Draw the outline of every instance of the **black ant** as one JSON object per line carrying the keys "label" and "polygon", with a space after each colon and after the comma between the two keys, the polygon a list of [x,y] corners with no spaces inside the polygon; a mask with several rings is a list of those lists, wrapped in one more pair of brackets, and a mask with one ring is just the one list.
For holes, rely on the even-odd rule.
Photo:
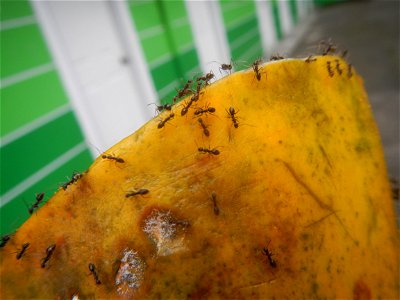
{"label": "black ant", "polygon": [[144,195],[149,193],[149,190],[147,189],[140,189],[136,191],[128,192],[125,196],[126,198],[138,195]]}
{"label": "black ant", "polygon": [[156,107],[156,112],[160,113],[164,111],[165,110],[171,111],[170,110],[172,109],[172,105],[170,104],[158,105],[154,103],[150,103],[149,105],[154,104]]}
{"label": "black ant", "polygon": [[5,235],[1,237],[0,248],[3,248],[11,238],[11,237],[10,233],[9,235]]}
{"label": "black ant", "polygon": [[340,75],[341,75],[343,70],[340,68],[340,64],[338,59],[335,60],[336,64],[336,69],[339,74]]}
{"label": "black ant", "polygon": [[332,68],[331,63],[329,60],[327,63],[327,69],[330,77],[333,77],[334,76],[334,72]]}
{"label": "black ant", "polygon": [[27,249],[30,245],[29,243],[25,243],[22,245],[22,249],[17,253],[16,258],[17,260],[21,259],[23,255]]}
{"label": "black ant", "polygon": [[33,215],[34,210],[39,208],[39,204],[40,204],[44,197],[44,193],[42,192],[43,193],[36,194],[36,200],[34,204],[28,209],[29,214]]}
{"label": "black ant", "polygon": [[267,246],[268,247],[263,248],[262,252],[264,252],[262,253],[268,257],[269,263],[271,267],[275,268],[277,267],[277,263],[275,259],[273,258],[273,254],[268,248],[270,241]]}
{"label": "black ant", "polygon": [[208,137],[210,134],[208,129],[207,126],[202,119],[203,118],[198,118],[198,122],[199,122],[203,130],[204,135]]}
{"label": "black ant", "polygon": [[62,187],[65,191],[66,190],[68,186],[74,183],[79,180],[79,179],[83,177],[83,175],[84,174],[80,173],[73,172],[73,174],[71,180],[70,180],[62,185]]}
{"label": "black ant", "polygon": [[348,64],[347,73],[348,78],[351,78],[353,74],[352,69],[352,64]]}
{"label": "black ant", "polygon": [[88,267],[89,267],[90,272],[93,274],[95,281],[97,285],[101,284],[101,282],[98,277],[97,271],[95,265],[93,263],[89,263]]}
{"label": "black ant", "polygon": [[255,73],[255,75],[258,81],[262,80],[261,79],[261,77],[259,65],[261,63],[261,59],[257,59],[252,65],[252,67]]}
{"label": "black ant", "polygon": [[159,129],[164,127],[164,126],[166,123],[167,122],[172,119],[174,118],[174,113],[170,113],[170,115],[163,120],[160,121],[158,125],[158,127]]}
{"label": "black ant", "polygon": [[307,57],[305,61],[307,63],[309,63],[318,60],[312,56],[313,55],[311,55]]}
{"label": "black ant", "polygon": [[274,55],[273,54],[270,58],[270,61],[275,61],[284,59],[284,57],[278,54]]}
{"label": "black ant", "polygon": [[217,201],[216,197],[217,197],[215,192],[213,191],[211,194],[211,198],[213,202],[213,207],[214,213],[215,215],[219,215],[219,209],[217,205]]}
{"label": "black ant", "polygon": [[123,163],[125,162],[124,159],[110,155],[104,155],[106,154],[102,155],[103,160],[104,159],[107,159],[114,160],[119,163]]}
{"label": "black ant", "polygon": [[211,114],[215,112],[216,111],[215,108],[207,106],[205,108],[201,108],[197,109],[194,113],[195,116],[200,116],[204,114],[211,113]]}
{"label": "black ant", "polygon": [[202,147],[200,147],[199,146],[198,151],[205,154],[208,153],[206,154],[218,155],[220,154],[219,150],[215,149],[211,149]]}
{"label": "black ant", "polygon": [[238,111],[234,111],[236,110],[232,107],[230,107],[228,111],[227,109],[227,112],[230,118],[231,118],[235,128],[238,128],[239,127],[239,123],[238,122],[237,117],[234,116],[238,113]]}
{"label": "black ant", "polygon": [[346,55],[347,57],[348,51],[346,48],[345,51],[344,49],[341,55],[342,58],[345,59]]}
{"label": "black ant", "polygon": [[56,246],[54,243],[53,245],[49,246],[46,250],[46,256],[42,259],[41,264],[41,268],[45,268],[46,266],[46,264],[50,259],[52,255],[55,250]]}

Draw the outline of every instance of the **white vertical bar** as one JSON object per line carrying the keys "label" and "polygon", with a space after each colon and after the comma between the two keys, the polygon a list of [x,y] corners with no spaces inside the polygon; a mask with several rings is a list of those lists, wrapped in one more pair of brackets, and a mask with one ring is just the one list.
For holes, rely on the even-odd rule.
{"label": "white vertical bar", "polygon": [[272,54],[272,50],[277,43],[277,39],[275,31],[275,27],[273,19],[272,7],[270,2],[262,1],[255,1],[259,25],[262,39],[262,43],[264,52],[264,57],[268,57]]}
{"label": "white vertical bar", "polygon": [[140,45],[141,43],[135,25],[129,12],[128,1],[110,1],[111,7],[115,15],[118,26],[120,30],[122,41],[128,53],[128,58],[134,79],[135,90],[138,92],[140,99],[142,99],[141,106],[142,111],[148,116],[152,116],[154,113],[154,109],[148,107],[148,101],[152,102],[156,100],[159,101],[157,93],[155,88],[153,82],[143,50]]}
{"label": "white vertical bar", "polygon": [[78,83],[76,81],[76,76],[65,55],[67,47],[62,42],[52,20],[52,14],[49,6],[50,2],[44,1],[31,1],[31,3],[51,53],[54,60],[54,63],[58,70],[64,84],[66,88],[66,92],[82,129],[85,134],[85,139],[93,157],[98,157],[98,152],[90,141],[98,141],[102,139],[101,135],[92,125],[90,121],[91,117],[85,109],[79,109],[80,103],[84,103],[84,97]]}
{"label": "white vertical bar", "polygon": [[211,70],[217,78],[222,76],[219,69],[221,63],[230,63],[230,52],[221,13],[219,3],[216,1],[190,1],[186,0],[185,3],[188,12],[195,43],[203,72],[208,72]]}
{"label": "white vertical bar", "polygon": [[[59,27],[55,26],[56,22],[51,1],[32,1],[32,3],[54,59],[69,97],[71,103],[93,157],[98,156],[98,146],[103,150],[114,144],[116,139],[125,136],[125,131],[132,132],[126,127],[138,128],[151,118],[155,111],[146,104],[158,100],[140,45],[139,39],[134,29],[134,25],[130,16],[126,2],[110,2],[102,4],[102,9],[108,4],[108,15],[112,21],[113,28],[118,36],[117,40],[127,55],[128,64],[125,68],[129,68],[121,72],[121,77],[126,75],[126,80],[122,84],[126,91],[132,94],[131,100],[124,103],[132,116],[132,121],[127,125],[116,124],[116,130],[106,126],[99,126],[103,115],[108,113],[103,110],[110,106],[99,106],[98,110],[94,109],[89,102],[93,100],[89,95],[94,90],[90,90],[82,82],[82,78],[77,75],[77,64],[71,64],[71,54],[68,45],[60,34]],[[127,115],[121,116],[121,120],[126,120]],[[124,104],[119,102],[119,108]]]}
{"label": "white vertical bar", "polygon": [[282,30],[284,37],[288,35],[292,28],[292,22],[291,17],[289,4],[287,0],[279,0],[278,2],[280,18],[282,27]]}

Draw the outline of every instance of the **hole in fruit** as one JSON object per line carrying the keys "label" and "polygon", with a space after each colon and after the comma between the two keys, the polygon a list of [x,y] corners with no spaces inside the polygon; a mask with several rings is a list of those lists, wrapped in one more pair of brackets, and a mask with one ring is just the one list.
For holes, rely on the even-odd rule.
{"label": "hole in fruit", "polygon": [[182,251],[186,249],[185,242],[185,237],[186,229],[190,226],[188,221],[179,220],[173,216],[170,211],[166,210],[153,209],[144,221],[143,230],[151,241],[157,246],[157,255],[163,256]]}
{"label": "hole in fruit", "polygon": [[121,259],[119,268],[115,279],[115,283],[117,287],[117,291],[121,296],[125,296],[129,298],[133,296],[133,295],[139,287],[144,277],[144,272],[145,264],[143,260],[139,257],[137,252],[131,249],[125,249],[123,253],[123,257]]}

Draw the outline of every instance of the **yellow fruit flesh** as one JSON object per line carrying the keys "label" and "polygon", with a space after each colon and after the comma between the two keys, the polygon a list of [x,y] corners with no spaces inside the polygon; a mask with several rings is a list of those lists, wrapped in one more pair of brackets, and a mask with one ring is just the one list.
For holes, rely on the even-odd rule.
{"label": "yellow fruit flesh", "polygon": [[[260,81],[253,70],[235,73],[203,89],[199,99],[185,116],[180,116],[184,102],[173,107],[174,117],[158,129],[160,121],[168,117],[171,112],[164,112],[136,132],[108,150],[107,154],[124,159],[124,163],[99,157],[81,179],[60,191],[22,226],[1,251],[1,298],[71,298],[74,294],[80,297],[168,298],[394,298],[398,296],[398,280],[397,233],[388,180],[379,137],[361,80],[354,70],[350,73],[346,62],[337,57],[323,56],[314,61],[288,60],[269,63],[260,67]],[[195,108],[214,107],[215,113],[201,116],[210,134],[208,138],[194,114]],[[47,249],[52,243],[57,246],[45,269],[39,267]],[[16,260],[14,252],[27,242],[31,245],[20,260]],[[96,285],[94,275],[88,268],[89,262],[94,264],[101,284]],[[147,189],[149,194],[126,197],[127,192]],[[232,106],[239,125],[237,129],[228,113]],[[198,152],[199,147],[219,151],[219,155]],[[262,249],[266,249],[274,255],[270,260]]]}

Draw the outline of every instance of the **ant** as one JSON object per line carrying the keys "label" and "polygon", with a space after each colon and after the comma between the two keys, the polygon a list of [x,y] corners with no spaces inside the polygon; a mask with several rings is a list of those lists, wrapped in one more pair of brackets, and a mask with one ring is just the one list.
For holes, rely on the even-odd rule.
{"label": "ant", "polygon": [[327,69],[330,77],[333,77],[334,76],[334,72],[332,68],[331,63],[329,60],[327,63]]}
{"label": "ant", "polygon": [[352,64],[348,64],[347,73],[348,78],[351,78],[353,74],[352,71]]}
{"label": "ant", "polygon": [[119,163],[124,163],[125,161],[121,158],[110,155],[104,155],[106,154],[102,155],[103,160],[104,159],[107,159],[114,160]]}
{"label": "ant", "polygon": [[158,105],[154,103],[150,103],[149,105],[151,105],[152,104],[156,106],[156,112],[160,113],[164,111],[165,110],[171,111],[170,110],[172,109],[172,105],[170,104]]}
{"label": "ant", "polygon": [[332,53],[336,52],[337,48],[331,41],[321,41],[320,44],[320,46],[326,46],[324,50],[322,51],[322,55],[324,56],[330,54],[328,53]]}
{"label": "ant", "polygon": [[189,88],[192,83],[192,80],[188,80],[186,84],[185,84],[183,88],[177,91],[179,93],[173,98],[173,102],[175,103],[177,99],[178,99],[184,96],[189,95],[192,93]]}
{"label": "ant", "polygon": [[46,250],[46,256],[42,259],[41,264],[41,268],[45,268],[46,266],[46,264],[50,259],[52,255],[55,250],[56,246],[54,243],[53,245],[49,246]]}
{"label": "ant", "polygon": [[221,64],[220,68],[218,69],[225,71],[229,71],[230,74],[232,70],[232,63],[228,64]]}
{"label": "ant", "polygon": [[269,263],[271,267],[275,268],[277,267],[277,263],[275,259],[273,258],[273,254],[268,248],[270,241],[267,246],[268,247],[263,248],[262,252],[264,252],[262,253],[268,257]]}
{"label": "ant", "polygon": [[342,58],[345,59],[346,55],[347,57],[348,51],[346,48],[345,51],[344,49],[341,55]]}
{"label": "ant", "polygon": [[192,80],[188,80],[187,82],[182,89],[178,91],[178,97],[181,97],[189,94],[192,92],[189,89],[189,88],[193,81]]}
{"label": "ant", "polygon": [[238,111],[234,111],[236,110],[232,107],[230,107],[228,111],[227,109],[227,112],[230,118],[231,118],[235,128],[238,128],[239,127],[239,123],[238,122],[237,117],[234,116],[238,113]]}
{"label": "ant", "polygon": [[66,190],[68,186],[74,183],[79,180],[79,179],[83,177],[83,175],[84,174],[80,173],[73,172],[73,174],[71,180],[70,180],[62,185],[62,187],[65,191]]}
{"label": "ant", "polygon": [[208,137],[210,135],[209,131],[207,127],[208,127],[204,122],[202,119],[203,118],[198,118],[198,122],[199,122],[203,130],[204,135]]}
{"label": "ant", "polygon": [[213,191],[211,194],[211,198],[213,202],[213,207],[214,213],[215,215],[219,215],[219,209],[217,205],[217,201],[216,197],[217,197],[215,192]]}
{"label": "ant", "polygon": [[36,201],[28,210],[29,214],[33,215],[34,210],[39,208],[39,204],[40,204],[44,197],[44,193],[42,192],[43,193],[36,194]]}
{"label": "ant", "polygon": [[314,55],[311,55],[307,57],[305,61],[307,63],[309,63],[318,60],[312,56]]}
{"label": "ant", "polygon": [[394,200],[399,200],[399,184],[398,180],[394,178],[390,178],[390,180],[389,180],[391,184],[392,192],[392,196]]}
{"label": "ant", "polygon": [[166,123],[167,122],[172,119],[174,118],[174,113],[170,113],[170,115],[163,120],[160,121],[158,125],[158,127],[159,129],[164,127],[164,126]]}
{"label": "ant", "polygon": [[202,147],[199,147],[198,150],[200,152],[206,154],[206,153],[214,155],[218,155],[220,154],[219,150],[215,149],[211,149]]}
{"label": "ant", "polygon": [[340,76],[342,73],[342,69],[340,68],[340,64],[338,59],[335,59],[336,65],[336,69]]}
{"label": "ant", "polygon": [[261,77],[259,65],[261,63],[261,59],[257,59],[252,65],[252,67],[255,73],[255,75],[258,81],[262,80],[261,79]]}
{"label": "ant", "polygon": [[[198,96],[197,92],[186,104],[182,110],[181,112],[181,116],[184,116],[186,114],[193,103],[195,101],[197,101],[198,97]],[[195,95],[197,98],[193,98]]]}
{"label": "ant", "polygon": [[211,113],[211,114],[215,112],[216,111],[215,108],[207,106],[205,108],[201,108],[197,109],[194,113],[195,116],[200,116],[204,114]]}
{"label": "ant", "polygon": [[17,253],[16,258],[17,260],[21,259],[23,255],[27,249],[30,245],[29,243],[25,243],[22,245],[22,249]]}
{"label": "ant", "polygon": [[274,55],[273,54],[270,58],[270,61],[275,61],[284,59],[284,57],[278,54]]}
{"label": "ant", "polygon": [[139,190],[131,192],[129,192],[125,195],[126,197],[126,198],[138,195],[144,195],[149,193],[149,190],[145,189],[139,189]]}
{"label": "ant", "polygon": [[10,233],[9,235],[5,235],[1,237],[0,248],[3,248],[11,238],[11,237]]}
{"label": "ant", "polygon": [[201,87],[201,83],[199,82],[198,81],[196,89],[196,93],[192,96],[190,100],[191,102],[195,102],[199,99]]}
{"label": "ant", "polygon": [[203,76],[197,78],[197,81],[204,81],[206,86],[207,85],[208,85],[210,80],[214,78],[214,74],[211,72],[208,73]]}
{"label": "ant", "polygon": [[95,265],[93,263],[89,263],[88,267],[89,267],[90,272],[93,274],[95,281],[97,285],[101,284],[101,281],[99,280]]}

